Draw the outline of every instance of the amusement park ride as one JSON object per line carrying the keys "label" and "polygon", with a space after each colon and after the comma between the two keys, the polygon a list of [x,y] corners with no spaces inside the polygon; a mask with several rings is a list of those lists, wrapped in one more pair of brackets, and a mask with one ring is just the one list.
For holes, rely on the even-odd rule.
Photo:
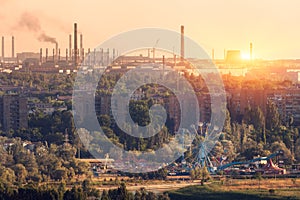
{"label": "amusement park ride", "polygon": [[[219,160],[214,157],[211,148],[207,147],[207,143],[205,141],[198,141],[198,146],[193,150],[192,155],[193,159],[189,159],[190,162],[185,161],[188,159],[183,153],[181,163],[175,165],[177,166],[171,166],[172,170],[170,170],[169,175],[179,175],[188,174],[190,170],[197,166],[202,167],[206,167],[211,174],[216,174],[222,170],[225,174],[231,174],[234,172],[241,175],[251,175],[256,173],[267,174],[286,174],[286,170],[277,166],[273,163],[272,158],[277,158],[285,153],[281,150],[275,152],[266,157],[260,157],[249,160],[241,161],[236,161],[223,164],[226,162],[227,156],[223,155],[221,157]],[[192,126],[196,134],[195,140],[199,140],[200,137],[197,130],[196,130],[195,126]],[[204,135],[201,128],[201,136],[207,137],[207,125]],[[191,149],[191,144],[184,146]],[[182,141],[186,144],[189,142]],[[181,170],[176,170],[176,168],[179,169]],[[184,138],[181,139],[184,140]]]}

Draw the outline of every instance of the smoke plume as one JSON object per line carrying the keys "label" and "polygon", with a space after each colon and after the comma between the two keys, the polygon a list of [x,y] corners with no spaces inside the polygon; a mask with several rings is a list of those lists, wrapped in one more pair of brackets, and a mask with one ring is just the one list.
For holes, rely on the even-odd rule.
{"label": "smoke plume", "polygon": [[57,42],[55,38],[53,37],[51,37],[45,34],[46,33],[41,33],[38,38],[39,41],[44,42],[48,42],[52,43],[57,44]]}
{"label": "smoke plume", "polygon": [[37,32],[41,31],[41,28],[40,23],[38,18],[34,16],[29,13],[26,12],[22,14],[16,28],[19,28],[17,27],[28,29],[30,31]]}
{"label": "smoke plume", "polygon": [[44,42],[48,42],[52,43],[57,44],[57,42],[55,38],[47,35],[43,30],[41,27],[39,19],[35,16],[27,12],[24,12],[21,16],[17,24],[14,29],[19,29],[23,30],[25,29],[35,33],[37,33],[38,37],[37,36],[38,41]]}

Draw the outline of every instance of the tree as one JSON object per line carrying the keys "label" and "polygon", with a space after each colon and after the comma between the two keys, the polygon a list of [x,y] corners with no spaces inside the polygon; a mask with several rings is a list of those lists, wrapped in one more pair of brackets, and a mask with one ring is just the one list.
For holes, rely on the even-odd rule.
{"label": "tree", "polygon": [[140,191],[138,189],[135,193],[134,198],[134,200],[141,200],[142,199],[142,195]]}
{"label": "tree", "polygon": [[169,198],[168,193],[164,192],[163,194],[159,194],[158,196],[158,200],[170,200],[170,196]]}
{"label": "tree", "polygon": [[299,163],[300,159],[300,136],[295,143],[295,158]]}
{"label": "tree", "polygon": [[23,164],[15,164],[17,165],[13,166],[13,169],[16,175],[17,179],[18,182],[21,183],[25,183],[28,172],[27,171]]}
{"label": "tree", "polygon": [[200,171],[201,185],[203,186],[205,181],[209,179],[210,179],[210,175],[208,171],[206,166],[205,166],[201,168]]}
{"label": "tree", "polygon": [[266,116],[266,127],[267,129],[272,131],[279,128],[280,124],[280,115],[278,111],[278,109],[275,103],[270,101],[268,101],[266,111],[267,111]]}
{"label": "tree", "polygon": [[73,188],[72,189],[65,192],[64,197],[63,199],[66,200],[85,200],[87,199],[87,195],[83,192],[82,188],[73,186]]}
{"label": "tree", "polygon": [[103,190],[101,198],[101,200],[111,200],[111,198],[109,196],[107,191],[105,190]]}
{"label": "tree", "polygon": [[285,164],[291,164],[292,162],[292,158],[293,160],[291,152],[282,141],[277,141],[272,144],[271,145],[270,150],[271,148],[271,152],[275,152],[281,150],[284,152],[284,156],[287,160],[287,163]]}
{"label": "tree", "polygon": [[255,175],[255,178],[258,180],[259,184],[259,190],[261,188],[261,184],[262,176],[261,172],[257,172]]}
{"label": "tree", "polygon": [[60,167],[62,168],[54,169],[56,170],[51,173],[52,174],[52,178],[55,180],[61,180],[59,181],[64,180],[66,180],[68,176],[67,175],[67,169],[64,167]]}
{"label": "tree", "polygon": [[82,188],[85,193],[89,194],[91,191],[91,184],[89,180],[87,179],[85,179],[82,183]]}
{"label": "tree", "polygon": [[98,119],[99,119],[100,126],[110,127],[111,125],[111,121],[110,116],[106,115],[100,115]]}
{"label": "tree", "polygon": [[57,190],[59,198],[59,200],[63,200],[63,197],[66,190],[66,183],[63,181],[62,180],[59,186],[58,185],[58,190]]}
{"label": "tree", "polygon": [[195,167],[195,168],[191,170],[191,174],[190,174],[192,179],[200,179],[201,181],[201,185],[203,186],[205,181],[209,179],[210,179],[210,175],[208,171],[206,166],[202,167]]}
{"label": "tree", "polygon": [[5,184],[10,186],[11,185],[16,181],[16,178],[15,173],[12,169],[8,168],[3,167],[5,166],[0,166],[0,176],[1,182]]}
{"label": "tree", "polygon": [[257,136],[256,140],[257,142],[262,141],[263,141],[264,144],[266,144],[266,140],[265,125],[265,118],[263,113],[260,107],[257,107],[253,112],[252,120],[253,122],[254,127],[257,132]]}
{"label": "tree", "polygon": [[226,116],[223,128],[223,132],[227,133],[227,134],[231,135],[232,131],[231,122],[230,111],[229,113],[228,109],[226,109],[225,113],[226,115],[224,116]]}

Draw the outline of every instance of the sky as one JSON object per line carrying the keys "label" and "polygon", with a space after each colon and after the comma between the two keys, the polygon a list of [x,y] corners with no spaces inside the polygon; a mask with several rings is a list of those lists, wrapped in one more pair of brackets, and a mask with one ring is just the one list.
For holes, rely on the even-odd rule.
{"label": "sky", "polygon": [[[49,1],[33,0],[0,0],[0,36],[5,36],[5,56],[11,56],[11,36],[15,35],[15,48],[17,52],[29,51],[38,52],[40,48],[55,48],[47,39],[56,39],[60,48],[64,49],[68,47],[68,37],[73,31],[73,22],[78,24],[79,33],[83,34],[84,49],[94,48],[107,39],[119,33],[139,28],[152,27],[171,29],[179,32],[181,24],[185,26],[185,35],[193,39],[210,54],[213,48],[215,53],[215,58],[223,58],[224,50],[240,50],[243,57],[249,57],[249,43],[253,42],[253,52],[254,58],[271,59],[293,59],[300,58],[300,28],[299,24],[300,18],[300,1],[296,0],[283,1],[279,0],[190,0],[153,0],[149,1],[145,0],[70,0],[53,0]],[[41,34],[47,37],[41,39]]]}

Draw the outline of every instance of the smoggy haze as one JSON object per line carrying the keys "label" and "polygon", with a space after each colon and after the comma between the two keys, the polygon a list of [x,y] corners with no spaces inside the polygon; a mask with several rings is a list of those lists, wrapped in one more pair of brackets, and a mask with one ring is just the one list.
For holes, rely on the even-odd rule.
{"label": "smoggy haze", "polygon": [[298,10],[300,2],[296,0],[291,0],[287,2],[270,0],[260,1],[256,0],[248,1],[231,0],[227,1],[202,1],[198,0],[190,1],[170,0],[160,1],[156,0],[148,1],[141,0],[119,1],[61,1],[57,0],[45,1],[31,0],[27,1],[7,0],[0,0],[0,17],[1,23],[0,36],[5,36],[6,52],[11,52],[10,37],[15,35],[16,52],[27,51],[33,51],[38,52],[40,47],[54,48],[53,43],[58,42],[59,46],[64,49],[68,47],[68,35],[72,33],[73,23],[78,22],[79,32],[83,34],[85,48],[93,48],[107,38],[120,32],[143,27],[160,27],[179,31],[180,25],[186,25],[186,35],[194,39],[210,53],[212,48],[215,48],[215,58],[223,58],[223,49],[239,49],[247,57],[250,41],[253,45],[254,57],[271,59],[284,58],[299,58],[300,42],[299,38],[300,30],[298,23],[300,19],[300,14]]}

